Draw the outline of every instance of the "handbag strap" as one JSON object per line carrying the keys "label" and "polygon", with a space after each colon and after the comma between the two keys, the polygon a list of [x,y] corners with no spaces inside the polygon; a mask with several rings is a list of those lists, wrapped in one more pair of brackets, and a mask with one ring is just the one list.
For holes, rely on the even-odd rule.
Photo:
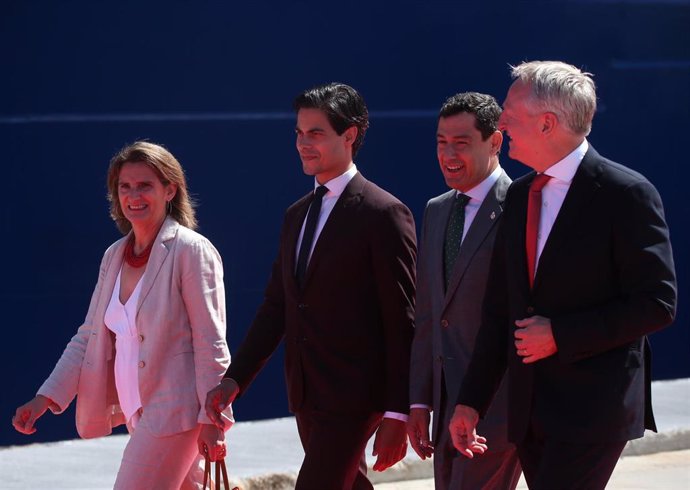
{"label": "handbag strap", "polygon": [[209,483],[211,470],[210,467],[210,461],[209,457],[205,454],[204,474],[203,483],[203,490],[208,490],[206,489],[210,487],[210,481]]}
{"label": "handbag strap", "polygon": [[[229,484],[229,480],[224,459],[222,459],[215,462],[215,481],[217,490],[221,490],[221,481],[223,490],[230,490]],[[204,490],[211,488],[211,462],[208,456],[205,456],[203,488]],[[233,490],[239,490],[239,487],[234,487]]]}

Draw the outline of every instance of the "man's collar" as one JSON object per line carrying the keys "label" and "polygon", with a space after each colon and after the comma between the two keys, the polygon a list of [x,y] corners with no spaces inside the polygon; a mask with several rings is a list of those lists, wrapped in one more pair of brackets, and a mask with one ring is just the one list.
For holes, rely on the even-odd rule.
{"label": "man's collar", "polygon": [[[481,182],[466,192],[462,193],[468,196],[473,200],[481,202],[484,200],[494,185],[498,180],[503,172],[502,168],[499,164],[494,171]],[[456,198],[461,192],[456,190],[456,191]]]}
{"label": "man's collar", "polygon": [[589,144],[585,138],[582,143],[564,158],[544,171],[543,173],[563,182],[567,183],[571,182],[585,154],[589,148]]}
{"label": "man's collar", "polygon": [[[339,196],[358,171],[356,165],[353,163],[349,169],[339,176],[334,178],[323,184],[330,190],[325,196],[327,197],[334,196]],[[321,186],[315,178],[314,181],[314,187],[315,189]]]}

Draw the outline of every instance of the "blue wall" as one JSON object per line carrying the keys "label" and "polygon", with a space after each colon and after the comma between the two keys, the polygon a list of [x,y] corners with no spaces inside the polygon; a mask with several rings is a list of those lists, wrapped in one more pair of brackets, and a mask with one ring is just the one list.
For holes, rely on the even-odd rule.
{"label": "blue wall", "polygon": [[[346,2],[331,5],[307,2],[155,2],[47,2],[15,1],[0,5],[0,145],[2,149],[3,201],[0,207],[1,256],[0,307],[4,340],[0,345],[5,384],[0,404],[0,445],[75,437],[73,408],[63,417],[46,416],[38,423],[39,433],[30,439],[12,431],[9,421],[17,405],[29,399],[49,372],[85,314],[103,250],[119,236],[107,213],[105,174],[110,156],[125,143],[142,137],[166,144],[185,166],[192,190],[198,198],[201,229],[217,246],[225,260],[231,350],[239,344],[259,304],[275,252],[283,210],[312,186],[303,174],[294,146],[292,98],[305,87],[334,80],[350,83],[364,94],[371,111],[371,128],[357,162],[361,172],[406,201],[419,221],[427,199],[446,190],[435,157],[435,113],[446,96],[472,89],[493,94],[501,101],[510,82],[506,64],[535,59],[561,59],[594,72],[601,104],[590,140],[600,153],[643,172],[659,188],[666,206],[680,282],[680,307],[676,325],[653,336],[655,379],[690,376],[688,298],[684,288],[688,278],[688,201],[680,183],[690,179],[686,153],[690,121],[690,46],[686,39],[690,16],[690,1],[642,2],[490,2],[399,1],[388,7]],[[240,420],[287,415],[280,351],[235,408]],[[503,164],[514,178],[528,169],[504,157]]]}

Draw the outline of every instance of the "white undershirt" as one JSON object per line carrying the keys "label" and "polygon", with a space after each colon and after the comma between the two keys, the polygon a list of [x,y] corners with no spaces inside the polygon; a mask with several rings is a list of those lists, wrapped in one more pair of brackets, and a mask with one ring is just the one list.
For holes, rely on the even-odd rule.
{"label": "white undershirt", "polygon": [[139,389],[138,376],[139,346],[140,342],[136,326],[136,311],[142,280],[140,279],[131,295],[124,305],[120,302],[121,269],[118,274],[113,292],[104,317],[106,327],[116,334],[115,355],[115,381],[120,405],[127,421],[135,425],[137,418],[132,418],[142,406]]}

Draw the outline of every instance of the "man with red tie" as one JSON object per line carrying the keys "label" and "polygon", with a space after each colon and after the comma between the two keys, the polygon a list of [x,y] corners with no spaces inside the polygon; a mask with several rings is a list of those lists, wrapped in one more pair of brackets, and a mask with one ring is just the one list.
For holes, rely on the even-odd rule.
{"label": "man with red tie", "polygon": [[457,403],[449,428],[456,449],[468,458],[483,453],[490,444],[476,433],[477,420],[484,415],[506,368],[509,382],[509,440],[515,443],[530,490],[604,489],[627,441],[642,436],[645,428],[655,430],[650,394],[650,351],[647,335],[668,325],[674,319],[676,304],[676,281],[669,235],[659,194],[643,175],[600,156],[586,140],[596,108],[595,87],[590,75],[566,63],[535,61],[512,67],[513,83],[506,98],[498,127],[509,137],[509,156],[535,170],[514,182],[507,194],[505,210],[495,245],[482,322],[474,354],[458,396]]}

